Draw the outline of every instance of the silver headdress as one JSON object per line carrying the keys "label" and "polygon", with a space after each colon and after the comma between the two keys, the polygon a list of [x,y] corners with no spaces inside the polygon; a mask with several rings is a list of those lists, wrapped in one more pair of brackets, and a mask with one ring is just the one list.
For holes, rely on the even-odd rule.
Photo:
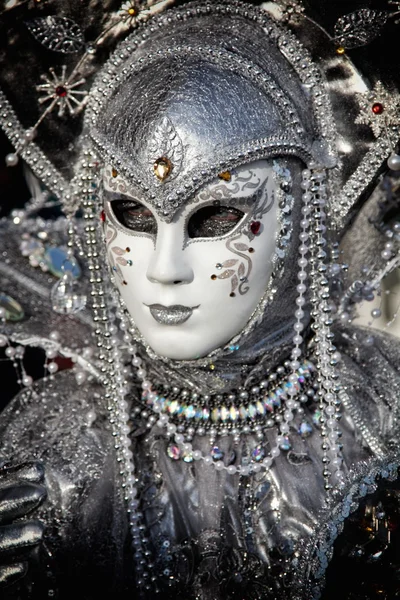
{"label": "silver headdress", "polygon": [[[138,535],[138,507],[130,412],[125,399],[133,390],[123,375],[127,353],[137,370],[143,391],[135,409],[140,428],[158,427],[168,444],[168,455],[172,460],[201,461],[228,475],[248,476],[270,471],[275,459],[288,448],[291,423],[305,412],[301,405],[315,396],[321,416],[322,451],[323,473],[324,488],[338,493],[346,486],[339,426],[341,401],[346,407],[349,399],[336,374],[338,355],[332,341],[334,320],[348,322],[357,300],[375,292],[383,276],[399,265],[398,228],[383,225],[391,245],[383,248],[385,264],[343,293],[337,245],[385,167],[400,170],[400,157],[395,152],[400,135],[399,110],[400,96],[381,80],[369,84],[347,55],[346,50],[370,41],[389,22],[390,14],[365,9],[337,21],[334,35],[330,35],[293,0],[265,2],[261,10],[244,1],[184,2],[170,9],[171,2],[125,2],[115,11],[113,2],[87,1],[88,12],[59,0],[35,3],[16,2],[3,14],[8,33],[9,65],[0,76],[4,92],[1,96],[0,123],[16,150],[6,160],[11,167],[21,155],[36,175],[61,201],[69,220],[69,260],[79,239],[76,230],[83,229],[90,283],[93,323],[100,358],[92,372],[104,386],[139,572],[150,566],[148,541]],[[282,194],[280,209],[292,218],[281,236],[286,243],[280,254],[285,268],[276,276],[243,332],[227,345],[196,361],[169,361],[155,355],[141,340],[112,287],[105,266],[98,168],[105,165],[131,182],[164,221],[172,221],[176,212],[207,183],[237,167],[262,158],[275,160]],[[252,459],[226,463],[215,450],[216,439],[232,438],[235,445],[248,435]],[[67,289],[72,275],[65,274],[64,288],[57,287],[58,298],[64,294],[66,312],[75,312],[82,300]],[[380,458],[382,454],[370,429],[363,423],[363,434]],[[21,30],[14,14],[37,11]],[[83,209],[84,226],[74,225],[73,215]],[[123,346],[113,324],[116,318],[121,322]],[[146,595],[150,585],[140,576],[137,583]],[[202,439],[208,434],[212,451],[207,453]],[[304,330],[314,331],[306,345]],[[172,386],[181,378],[185,389]],[[327,251],[329,237],[333,242],[329,257]],[[301,393],[305,381],[310,396]],[[22,75],[28,64],[30,79]],[[23,48],[26,64],[20,60]]]}

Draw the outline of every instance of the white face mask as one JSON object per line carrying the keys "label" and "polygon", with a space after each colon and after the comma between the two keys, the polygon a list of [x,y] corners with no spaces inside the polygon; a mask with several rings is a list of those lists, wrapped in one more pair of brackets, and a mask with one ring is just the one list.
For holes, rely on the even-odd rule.
{"label": "white face mask", "polygon": [[119,175],[114,178],[111,167],[105,168],[104,187],[105,228],[108,258],[120,293],[136,326],[147,343],[158,355],[181,360],[203,357],[213,350],[224,345],[243,329],[263,296],[272,272],[278,226],[277,187],[271,162],[258,161],[240,167],[225,176],[231,180],[219,179],[201,189],[194,198],[179,210],[170,224],[161,220],[152,207],[141,199],[137,191]]}

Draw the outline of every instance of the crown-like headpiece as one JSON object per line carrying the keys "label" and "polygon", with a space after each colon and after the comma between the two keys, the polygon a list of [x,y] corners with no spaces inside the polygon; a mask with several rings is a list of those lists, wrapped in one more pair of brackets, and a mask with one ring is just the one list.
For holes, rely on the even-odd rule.
{"label": "crown-like headpiece", "polygon": [[[61,0],[37,0],[28,3],[11,2],[2,14],[3,50],[8,57],[1,75],[1,126],[17,150],[6,158],[11,167],[21,154],[40,180],[62,200],[66,211],[73,212],[79,203],[73,183],[75,168],[85,135],[91,135],[101,156],[127,174],[166,219],[171,218],[175,209],[201,185],[229,167],[265,156],[292,154],[304,161],[315,160],[329,169],[332,198],[330,211],[335,227],[342,228],[393,152],[399,137],[398,116],[399,94],[379,80],[370,86],[345,51],[372,41],[391,19],[390,5],[387,11],[360,10],[339,18],[331,35],[308,17],[300,3],[284,0],[264,3],[262,11],[242,2],[186,2],[183,7],[167,11],[173,1],[108,3],[88,2],[85,10],[81,3],[73,9]],[[393,155],[388,166],[398,168],[399,160]],[[151,79],[151,97],[142,93],[144,85],[148,90]]]}

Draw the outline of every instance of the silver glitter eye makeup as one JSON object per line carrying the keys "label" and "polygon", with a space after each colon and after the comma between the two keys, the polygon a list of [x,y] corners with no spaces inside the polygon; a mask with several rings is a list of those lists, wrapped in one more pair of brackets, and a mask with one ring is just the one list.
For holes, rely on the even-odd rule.
{"label": "silver glitter eye makeup", "polygon": [[220,237],[232,231],[245,215],[242,211],[232,207],[211,205],[200,208],[190,218],[188,222],[188,234],[189,238],[209,238]]}
{"label": "silver glitter eye makeup", "polygon": [[133,231],[155,235],[157,234],[157,223],[152,211],[140,203],[136,201],[122,199],[120,200],[113,200],[111,203],[111,208],[115,217],[121,225]]}

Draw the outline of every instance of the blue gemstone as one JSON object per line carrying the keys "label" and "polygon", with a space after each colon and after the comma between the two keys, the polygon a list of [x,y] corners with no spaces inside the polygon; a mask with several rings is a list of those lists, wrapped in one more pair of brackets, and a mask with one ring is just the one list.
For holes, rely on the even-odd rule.
{"label": "blue gemstone", "polygon": [[303,421],[300,425],[298,431],[302,438],[306,438],[310,436],[313,430],[313,427],[307,421]]}
{"label": "blue gemstone", "polygon": [[[280,396],[283,395],[283,391],[278,388],[274,394],[273,392],[273,405],[278,408],[282,407],[281,406],[281,401]],[[282,393],[278,394],[278,392],[279,391]]]}
{"label": "blue gemstone", "polygon": [[183,461],[187,463],[189,463],[193,462],[194,458],[193,457],[193,452],[184,452],[182,455]]}
{"label": "blue gemstone", "polygon": [[223,452],[216,446],[214,446],[211,451],[210,454],[214,460],[221,460],[224,456],[224,452]]}
{"label": "blue gemstone", "polygon": [[260,484],[256,490],[255,494],[255,498],[259,501],[263,500],[270,490],[271,488],[271,483],[268,481],[266,481],[261,484]]}
{"label": "blue gemstone", "polygon": [[70,271],[75,279],[79,278],[81,274],[81,270],[77,261],[73,258],[68,257],[67,250],[66,248],[54,246],[47,246],[43,259],[50,273],[59,278],[61,278],[65,271]]}
{"label": "blue gemstone", "polygon": [[252,452],[251,456],[254,461],[259,462],[265,457],[265,451],[264,449],[260,447],[256,447]]}
{"label": "blue gemstone", "polygon": [[291,450],[292,446],[288,437],[284,437],[282,443],[280,444],[280,448],[285,451]]}
{"label": "blue gemstone", "polygon": [[195,417],[196,415],[196,411],[193,405],[191,405],[187,407],[186,406],[185,413],[186,418],[190,419]]}

